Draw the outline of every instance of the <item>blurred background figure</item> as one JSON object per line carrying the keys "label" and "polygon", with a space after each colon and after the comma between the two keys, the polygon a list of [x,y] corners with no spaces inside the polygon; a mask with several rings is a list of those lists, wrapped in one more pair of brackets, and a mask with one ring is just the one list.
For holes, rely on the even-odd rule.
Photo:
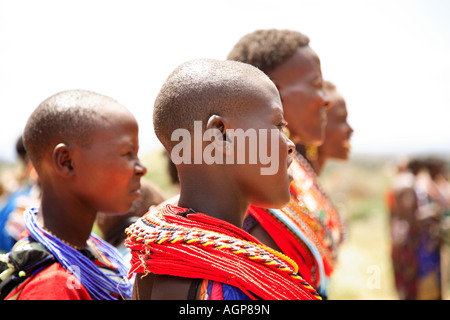
{"label": "blurred background figure", "polygon": [[343,97],[337,90],[335,85],[329,81],[324,81],[324,89],[331,102],[332,106],[327,112],[327,122],[325,130],[325,138],[323,144],[318,147],[317,158],[312,164],[317,174],[320,174],[327,160],[331,159],[344,161],[348,160],[351,148],[350,139],[354,131],[347,121],[348,112],[346,107],[346,103]]}
{"label": "blurred background figure", "polygon": [[438,213],[433,232],[438,233],[438,242],[440,249],[440,254],[442,296],[444,299],[448,288],[448,284],[450,272],[450,254],[449,250],[450,246],[450,184],[448,180],[448,174],[445,166],[445,162],[442,159],[433,157],[427,160],[427,166],[431,180],[430,181],[429,190],[430,198],[435,204],[436,210]]}
{"label": "blurred background figure", "polygon": [[124,242],[126,236],[125,229],[148,211],[151,206],[156,205],[165,200],[165,198],[161,190],[153,183],[146,179],[141,179],[141,197],[133,203],[132,208],[126,214],[118,215],[113,215],[101,213],[97,213],[96,225],[101,233],[101,237],[106,241],[117,248],[124,258],[124,261],[128,266],[130,261],[129,256],[129,249],[125,247]]}
{"label": "blurred background figure", "polygon": [[[391,190],[388,195],[387,202],[391,215],[392,260],[393,264],[395,284],[399,298],[407,300],[433,300],[442,299],[444,290],[442,272],[441,250],[443,235],[442,223],[448,208],[448,194],[442,193],[438,188],[433,176],[437,176],[439,171],[442,175],[443,166],[438,166],[436,160],[429,160],[415,159],[409,160],[405,159],[398,164],[398,173],[393,181]],[[439,181],[440,185],[444,185],[443,181]]]}
{"label": "blurred background figure", "polygon": [[16,150],[21,166],[21,174],[18,179],[17,184],[17,189],[3,196],[0,206],[0,251],[8,252],[19,238],[21,234],[25,229],[23,214],[24,210],[28,207],[38,205],[40,197],[40,193],[37,174],[31,162],[28,157],[24,147],[21,135],[16,142]]}
{"label": "blurred background figure", "polygon": [[165,160],[166,158],[167,164],[167,171],[169,175],[171,185],[176,186],[177,190],[179,189],[179,180],[178,173],[177,169],[175,165],[172,161],[168,152],[166,151],[163,152]]}

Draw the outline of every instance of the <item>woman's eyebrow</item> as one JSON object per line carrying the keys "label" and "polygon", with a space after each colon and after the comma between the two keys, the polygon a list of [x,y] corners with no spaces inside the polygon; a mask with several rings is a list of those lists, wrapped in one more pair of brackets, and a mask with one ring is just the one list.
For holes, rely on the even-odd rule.
{"label": "woman's eyebrow", "polygon": [[274,121],[280,121],[284,120],[284,114],[282,110],[281,108],[281,110],[277,108],[273,113],[272,117],[270,118]]}
{"label": "woman's eyebrow", "polygon": [[136,148],[135,144],[132,142],[125,142],[121,144],[122,148],[130,148],[134,151]]}

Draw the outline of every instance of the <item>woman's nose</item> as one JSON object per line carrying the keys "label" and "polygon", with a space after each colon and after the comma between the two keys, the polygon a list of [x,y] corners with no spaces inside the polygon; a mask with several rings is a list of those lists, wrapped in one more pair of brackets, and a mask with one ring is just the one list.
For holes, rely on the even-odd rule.
{"label": "woman's nose", "polygon": [[328,111],[332,106],[332,101],[327,97],[329,96],[325,95],[324,103],[323,104],[324,108]]}
{"label": "woman's nose", "polygon": [[295,145],[290,139],[286,137],[287,141],[288,149],[288,154],[289,156],[293,154],[295,150]]}
{"label": "woman's nose", "polygon": [[143,176],[147,173],[147,169],[145,165],[144,166],[140,160],[138,160],[136,164],[135,169],[136,174],[141,175],[139,176]]}
{"label": "woman's nose", "polygon": [[332,107],[332,103],[331,99],[330,99],[328,94],[323,90],[322,91],[322,96],[323,102],[322,107],[326,109],[327,111]]}

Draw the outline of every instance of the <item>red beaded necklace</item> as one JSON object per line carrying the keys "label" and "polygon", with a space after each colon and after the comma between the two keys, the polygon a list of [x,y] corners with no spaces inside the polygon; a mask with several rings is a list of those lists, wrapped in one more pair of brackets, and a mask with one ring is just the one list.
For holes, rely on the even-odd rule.
{"label": "red beaded necklace", "polygon": [[258,297],[265,299],[321,299],[317,293],[297,272],[297,265],[288,257],[263,245],[255,238],[243,230],[223,221],[201,213],[189,214],[185,217],[179,214],[188,209],[167,205],[158,212],[152,211],[127,229],[128,238],[127,245],[132,251],[131,272],[144,273],[148,271],[158,274],[162,274],[193,278],[201,278],[230,284],[239,288],[249,296],[253,298]]}

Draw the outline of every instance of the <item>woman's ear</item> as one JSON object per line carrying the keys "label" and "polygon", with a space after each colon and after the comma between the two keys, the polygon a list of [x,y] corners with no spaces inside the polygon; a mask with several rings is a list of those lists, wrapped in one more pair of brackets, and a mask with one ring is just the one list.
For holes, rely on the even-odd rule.
{"label": "woman's ear", "polygon": [[72,176],[74,173],[72,153],[72,148],[64,143],[59,143],[53,150],[52,154],[52,158],[54,167],[58,173],[62,176],[67,177]]}
{"label": "woman's ear", "polygon": [[208,120],[206,127],[206,131],[204,137],[211,141],[211,146],[213,146],[216,151],[216,153],[219,152],[222,154],[229,155],[233,154],[233,142],[230,138],[230,134],[226,132],[230,130],[230,126],[226,118],[218,115],[212,115]]}

